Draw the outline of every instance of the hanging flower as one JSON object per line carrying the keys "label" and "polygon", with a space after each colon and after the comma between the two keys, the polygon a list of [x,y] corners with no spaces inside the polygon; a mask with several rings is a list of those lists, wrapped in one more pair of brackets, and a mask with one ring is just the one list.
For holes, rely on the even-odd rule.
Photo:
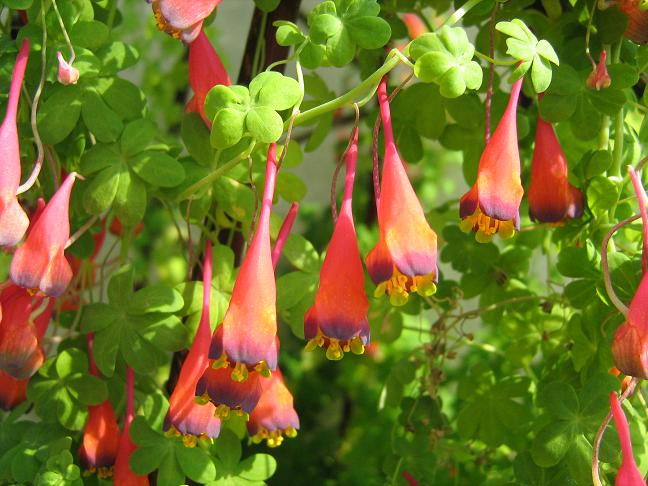
{"label": "hanging flower", "polygon": [[589,88],[599,90],[602,88],[608,88],[611,84],[611,79],[607,70],[606,59],[607,55],[604,48],[600,53],[600,59],[598,64],[594,67],[592,72],[587,77],[586,84]]}
{"label": "hanging flower", "polygon": [[640,472],[634,459],[630,435],[629,425],[618,398],[616,392],[610,392],[610,399],[611,408],[617,431],[622,452],[622,464],[617,474],[615,482],[615,486],[647,486]]}
{"label": "hanging flower", "polygon": [[196,394],[198,403],[205,404],[209,401],[215,405],[215,416],[223,420],[230,417],[232,413],[243,417],[247,420],[259,401],[262,392],[260,380],[265,380],[258,371],[253,370],[248,373],[244,381],[232,380],[232,369],[227,367],[213,368],[214,364],[218,367],[218,363],[213,363],[203,374],[196,386]]}
{"label": "hanging flower", "polygon": [[628,165],[628,170],[634,187],[642,217],[643,231],[643,250],[642,261],[643,275],[638,288],[630,304],[626,319],[617,329],[614,336],[611,350],[616,368],[628,376],[644,379],[648,379],[648,321],[646,317],[648,313],[648,274],[647,270],[648,260],[648,217],[645,206],[646,202],[646,195],[638,176],[632,167]]}
{"label": "hanging flower", "polygon": [[202,313],[199,325],[194,341],[182,366],[176,386],[169,400],[169,409],[165,421],[165,428],[183,435],[183,443],[188,446],[195,446],[197,438],[216,438],[220,431],[220,421],[215,415],[215,406],[211,403],[197,403],[195,399],[195,392],[198,381],[209,365],[208,355],[211,337],[211,332],[209,320],[212,273],[212,256],[211,245],[208,241],[205,250],[205,258],[203,268],[203,304]]}
{"label": "hanging flower", "polygon": [[221,0],[153,0],[152,5],[158,28],[175,38],[180,39],[187,43],[192,42],[198,35],[202,27],[203,20],[211,14]]}
{"label": "hanging flower", "polygon": [[64,250],[70,236],[69,217],[69,200],[76,174],[71,172],[46,206],[39,218],[34,224],[24,244],[19,247],[14,254],[10,269],[10,277],[16,284],[29,289],[40,289],[43,293],[55,297],[62,295],[67,288],[72,277],[72,270],[64,255]]}
{"label": "hanging flower", "polygon": [[0,159],[2,163],[2,171],[0,171],[0,247],[14,247],[23,237],[29,225],[28,217],[18,202],[16,195],[20,183],[21,173],[20,152],[16,118],[20,92],[29,55],[30,45],[29,41],[26,37],[23,42],[13,69],[7,109],[4,120],[0,128]]}
{"label": "hanging flower", "polygon": [[250,371],[255,370],[266,376],[277,367],[277,351],[276,292],[273,267],[271,257],[269,224],[277,170],[276,161],[276,145],[271,143],[267,157],[265,185],[258,227],[239,271],[230,302],[222,323],[215,331],[212,340],[209,357],[217,361],[212,366],[233,368],[231,376],[234,381],[245,381]]}
{"label": "hanging flower", "polygon": [[285,385],[281,371],[277,368],[270,378],[261,380],[262,393],[258,403],[251,414],[247,426],[248,432],[254,443],[259,443],[265,439],[269,447],[278,447],[283,441],[284,435],[291,438],[296,436],[299,428],[299,419],[293,404],[293,396]]}
{"label": "hanging flower", "polygon": [[39,342],[38,332],[31,318],[34,304],[32,300],[36,301],[36,306],[40,305],[41,299],[35,299],[25,290],[14,285],[9,285],[2,292],[0,296],[1,315],[0,326],[0,369],[16,379],[20,380],[29,378],[39,369],[44,360],[44,354]]}
{"label": "hanging flower", "polygon": [[567,160],[558,140],[552,125],[538,116],[534,151],[531,167],[531,179],[528,196],[529,202],[529,213],[532,220],[547,223],[559,223],[568,218],[581,218],[583,211],[583,196],[580,190],[571,185],[568,181],[568,167]]}
{"label": "hanging flower", "polygon": [[385,139],[385,150],[380,195],[376,200],[379,226],[379,241],[367,256],[366,263],[369,274],[377,287],[374,296],[389,295],[391,305],[404,305],[408,300],[410,292],[416,292],[423,296],[430,296],[436,291],[437,269],[437,237],[427,222],[422,208],[408,178],[404,165],[399,156],[394,140],[387,94],[386,79],[382,79],[378,89],[378,93]]}
{"label": "hanging flower", "polygon": [[338,360],[342,358],[345,351],[351,350],[357,354],[362,354],[369,341],[370,333],[367,317],[369,303],[364,291],[364,273],[358,247],[352,212],[352,198],[357,156],[357,128],[354,132],[352,143],[346,157],[346,179],[342,205],[320,274],[320,281],[314,304],[307,312],[304,319],[304,334],[308,341],[307,349],[311,350],[318,346],[327,348],[326,355],[329,359]]}
{"label": "hanging flower", "polygon": [[404,13],[402,19],[407,29],[409,38],[413,40],[427,32],[428,30],[425,24],[421,18],[417,14],[409,13]]}
{"label": "hanging flower", "polygon": [[511,238],[519,227],[519,207],[523,193],[520,177],[520,163],[517,140],[516,112],[519,95],[523,80],[521,78],[514,83],[507,108],[494,133],[486,146],[479,162],[477,181],[473,186],[460,200],[461,229],[466,232],[475,231],[477,242],[489,242],[497,232],[504,239]]}
{"label": "hanging flower", "polygon": [[207,126],[211,128],[211,121],[206,117],[204,105],[207,94],[215,85],[224,85],[229,86],[231,81],[216,51],[207,37],[202,29],[197,37],[189,46],[189,81],[195,96],[187,103],[187,111],[199,113],[201,117]]}
{"label": "hanging flower", "polygon": [[26,400],[26,391],[29,379],[17,380],[7,373],[3,371],[0,371],[0,408],[6,411],[11,410]]}
{"label": "hanging flower", "polygon": [[77,68],[74,67],[64,59],[62,53],[58,50],[57,57],[59,66],[58,67],[57,79],[61,84],[65,85],[76,84],[79,78],[80,74]]}
{"label": "hanging flower", "polygon": [[[79,452],[81,464],[89,473],[97,473],[98,478],[107,478],[112,476],[120,439],[120,433],[114,410],[109,400],[105,400],[102,404],[88,407],[88,419],[84,428],[82,442]],[[92,347],[93,336],[88,334],[88,352],[90,373],[94,376],[99,377],[99,372],[94,361]]]}
{"label": "hanging flower", "polygon": [[641,44],[648,42],[648,10],[642,9],[640,5],[641,0],[621,0],[619,3],[619,8],[628,17],[628,24],[624,34],[624,36],[636,43]]}

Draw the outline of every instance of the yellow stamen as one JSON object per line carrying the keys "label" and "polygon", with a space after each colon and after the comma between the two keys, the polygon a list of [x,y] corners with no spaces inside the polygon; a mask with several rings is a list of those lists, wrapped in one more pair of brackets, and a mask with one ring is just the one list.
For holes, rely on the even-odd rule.
{"label": "yellow stamen", "polygon": [[326,351],[326,355],[327,359],[332,360],[340,360],[343,358],[344,354],[339,342],[337,339],[331,338],[328,347]]}
{"label": "yellow stamen", "polygon": [[249,375],[247,367],[244,363],[238,362],[235,367],[231,374],[231,380],[238,382],[242,382],[246,381]]}
{"label": "yellow stamen", "polygon": [[363,354],[365,349],[364,344],[363,344],[361,339],[357,336],[350,341],[350,348],[351,350],[354,354],[359,355]]}
{"label": "yellow stamen", "polygon": [[475,240],[482,243],[491,241],[493,236],[498,232],[502,239],[508,239],[514,236],[515,232],[515,226],[512,220],[503,221],[490,217],[482,212],[478,207],[473,214],[462,219],[460,225],[460,229],[465,232],[475,231]]}
{"label": "yellow stamen", "polygon": [[111,466],[107,467],[101,467],[97,468],[97,474],[98,478],[104,479],[109,478],[113,476],[113,468],[114,467]]}
{"label": "yellow stamen", "polygon": [[164,17],[160,9],[159,5],[159,1],[154,1],[152,5],[153,10],[157,26],[159,30],[168,34],[174,38],[179,39],[181,35],[182,31],[170,25]]}
{"label": "yellow stamen", "polygon": [[197,444],[198,438],[195,436],[190,434],[187,434],[183,435],[182,440],[184,446],[190,448],[194,448]]}
{"label": "yellow stamen", "polygon": [[436,285],[434,281],[435,275],[431,273],[427,275],[419,275],[412,277],[403,274],[394,266],[392,275],[389,280],[383,282],[378,285],[374,293],[374,297],[379,297],[385,294],[389,295],[390,303],[394,306],[401,306],[407,304],[410,292],[417,292],[419,295],[427,297],[433,295],[436,291]]}
{"label": "yellow stamen", "polygon": [[217,369],[224,368],[229,366],[229,362],[226,354],[223,353],[218,359],[214,361],[211,365],[213,369]]}
{"label": "yellow stamen", "polygon": [[316,337],[308,341],[305,347],[306,351],[312,351],[319,346],[326,348],[326,357],[330,360],[339,360],[343,358],[345,352],[352,352],[355,354],[359,355],[364,353],[364,345],[360,336],[356,336],[348,340],[341,340],[324,336],[319,329]]}
{"label": "yellow stamen", "polygon": [[229,418],[230,413],[230,409],[227,405],[223,404],[221,404],[217,406],[216,405],[214,415],[222,420],[227,420],[225,419]]}
{"label": "yellow stamen", "polygon": [[206,391],[203,395],[194,397],[194,401],[195,403],[201,405],[205,405],[210,402],[210,398],[207,392]]}
{"label": "yellow stamen", "polygon": [[266,362],[262,360],[255,366],[255,370],[264,377],[267,378],[271,376],[271,371],[268,366]]}

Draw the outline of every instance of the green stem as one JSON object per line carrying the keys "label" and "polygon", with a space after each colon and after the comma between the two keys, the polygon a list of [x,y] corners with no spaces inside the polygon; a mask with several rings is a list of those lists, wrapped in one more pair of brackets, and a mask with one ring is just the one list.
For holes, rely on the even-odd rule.
{"label": "green stem", "polygon": [[341,96],[323,104],[301,113],[295,118],[294,125],[303,124],[326,113],[333,111],[345,105],[350,105],[360,96],[369,90],[375,90],[382,77],[393,69],[401,62],[400,53],[397,49],[393,49],[388,55],[383,65],[361,83],[357,86]]}
{"label": "green stem", "polygon": [[261,69],[261,54],[263,47],[264,49],[265,38],[263,34],[265,32],[266,28],[268,14],[264,11],[262,18],[260,29],[260,33],[255,50],[252,66],[253,68],[253,77],[259,73]]}
{"label": "green stem", "polygon": [[198,181],[186,189],[177,199],[178,202],[189,198],[195,193],[207,185],[212,183],[225,173],[237,165],[243,160],[248,158],[255,146],[256,142],[252,141],[246,150],[214,170],[211,174]]}
{"label": "green stem", "polygon": [[459,8],[442,23],[441,27],[446,26],[451,26],[455,24],[468,12],[483,0],[468,0],[464,5]]}
{"label": "green stem", "polygon": [[519,61],[517,60],[508,60],[510,61],[497,60],[489,56],[479,52],[480,51],[475,51],[474,54],[475,56],[488,62],[495,65],[504,66],[510,66],[514,65]]}

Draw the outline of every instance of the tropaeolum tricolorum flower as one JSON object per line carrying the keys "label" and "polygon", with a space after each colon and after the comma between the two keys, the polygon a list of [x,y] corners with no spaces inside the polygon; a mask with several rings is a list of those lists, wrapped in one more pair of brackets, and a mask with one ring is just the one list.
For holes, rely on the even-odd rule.
{"label": "tropaeolum tricolorum flower", "polygon": [[583,196],[580,190],[570,184],[568,180],[568,166],[566,157],[556,136],[553,126],[538,116],[534,151],[531,166],[531,179],[528,196],[529,204],[529,214],[532,220],[547,223],[559,223],[568,218],[581,218],[583,211]]}
{"label": "tropaeolum tricolorum flower", "polygon": [[194,93],[194,95],[187,104],[186,110],[190,112],[195,112],[199,114],[207,126],[211,128],[211,122],[206,115],[204,106],[206,97],[210,89],[217,85],[223,85],[227,86],[231,85],[231,81],[226,70],[213,46],[202,29],[198,36],[189,46],[189,82]]}
{"label": "tropaeolum tricolorum flower", "polygon": [[283,441],[284,435],[288,437],[295,437],[300,425],[298,416],[294,408],[293,397],[285,384],[280,370],[277,368],[268,379],[261,379],[261,385],[262,393],[258,403],[251,414],[247,426],[248,432],[253,442],[258,443],[265,440],[269,447],[278,447]]}
{"label": "tropaeolum tricolorum flower", "polygon": [[23,237],[29,225],[29,218],[18,202],[16,195],[20,183],[21,171],[20,152],[16,118],[20,92],[29,55],[30,46],[29,39],[24,39],[13,69],[6,115],[0,127],[0,159],[2,166],[0,173],[0,247],[14,247]]}
{"label": "tropaeolum tricolorum flower", "polygon": [[211,14],[221,0],[148,0],[152,5],[158,28],[175,38],[180,39],[187,43],[192,42],[198,35],[202,27],[203,20]]}
{"label": "tropaeolum tricolorum flower", "polygon": [[25,242],[16,251],[11,262],[10,273],[11,278],[16,284],[29,289],[37,289],[50,296],[57,297],[63,294],[67,288],[72,277],[72,270],[69,263],[64,255],[64,250],[70,236],[69,215],[69,204],[72,187],[75,180],[76,174],[70,173],[48,203],[30,230]]}
{"label": "tropaeolum tricolorum flower", "polygon": [[195,392],[198,381],[210,364],[208,356],[211,338],[211,331],[209,319],[212,275],[212,258],[211,243],[206,243],[203,270],[203,306],[200,321],[194,341],[182,366],[175,388],[169,399],[169,408],[165,421],[165,427],[169,432],[183,434],[183,443],[188,446],[195,446],[198,438],[215,438],[219,436],[221,421],[215,415],[215,406],[210,402],[203,403],[196,402]]}
{"label": "tropaeolum tricolorum flower", "polygon": [[643,379],[648,379],[648,280],[647,263],[648,255],[646,251],[648,240],[648,217],[645,206],[647,199],[639,177],[631,166],[627,166],[631,177],[641,212],[643,228],[643,253],[642,258],[643,275],[638,288],[630,304],[626,319],[617,329],[614,336],[611,350],[616,368],[626,375]]}
{"label": "tropaeolum tricolorum flower", "polygon": [[399,155],[394,140],[385,77],[378,87],[378,95],[384,132],[385,148],[380,194],[376,201],[379,227],[379,239],[377,244],[369,253],[366,260],[367,270],[377,288],[375,292],[376,296],[388,294],[392,305],[404,305],[412,291],[424,296],[431,296],[436,290],[435,283],[438,277],[437,262],[437,236],[427,222],[424,212],[407,175],[404,164]]}
{"label": "tropaeolum tricolorum flower", "polygon": [[617,474],[615,481],[615,486],[647,486],[640,472],[634,459],[628,422],[616,393],[611,391],[610,398],[611,410],[615,423],[622,452],[622,464]]}
{"label": "tropaeolum tricolorum flower", "polygon": [[237,277],[230,302],[222,323],[214,332],[208,357],[214,360],[198,382],[196,394],[213,402],[220,418],[228,417],[230,409],[250,414],[261,394],[259,379],[265,379],[276,368],[278,349],[276,312],[276,291],[270,245],[270,216],[277,172],[275,144],[270,144],[267,157],[265,185],[258,225],[251,244],[245,256]]}
{"label": "tropaeolum tricolorum flower", "polygon": [[523,193],[520,177],[520,161],[518,148],[516,114],[519,95],[523,81],[522,77],[514,83],[507,108],[495,131],[486,146],[479,162],[477,179],[474,185],[460,200],[461,229],[467,232],[474,231],[477,242],[489,242],[497,232],[504,239],[511,238],[519,227],[519,208]]}
{"label": "tropaeolum tricolorum flower", "polygon": [[364,273],[358,247],[352,212],[352,197],[357,157],[357,130],[355,128],[352,141],[346,156],[346,175],[343,200],[339,216],[335,224],[334,231],[321,269],[319,285],[313,306],[306,312],[304,319],[304,334],[308,342],[307,349],[311,350],[319,346],[326,348],[326,356],[333,360],[341,359],[345,351],[351,351],[360,355],[369,341],[370,331],[367,318],[368,302],[364,287]]}

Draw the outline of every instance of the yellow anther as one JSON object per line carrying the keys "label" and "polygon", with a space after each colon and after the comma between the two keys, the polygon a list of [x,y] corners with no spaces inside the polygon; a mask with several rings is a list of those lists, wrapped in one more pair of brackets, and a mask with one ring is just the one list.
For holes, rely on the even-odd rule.
{"label": "yellow anther", "polygon": [[178,436],[181,435],[179,431],[173,426],[172,426],[165,432],[165,436],[169,438],[173,438]]}
{"label": "yellow anther", "polygon": [[213,369],[217,369],[224,368],[229,366],[229,362],[227,356],[223,353],[218,359],[214,361],[211,365]]}
{"label": "yellow anther", "polygon": [[113,468],[112,466],[110,467],[101,467],[97,469],[97,474],[98,478],[105,479],[113,476]]}
{"label": "yellow anther", "polygon": [[290,438],[293,438],[297,436],[297,430],[293,427],[288,427],[285,431],[285,435]]}
{"label": "yellow anther", "polygon": [[266,362],[262,360],[255,366],[255,370],[260,373],[263,377],[267,378],[271,376],[271,371],[268,366]]}
{"label": "yellow anther", "polygon": [[318,343],[317,338],[316,338],[309,340],[306,345],[305,348],[306,351],[311,351],[315,350],[318,346]]}
{"label": "yellow anther", "polygon": [[378,298],[383,296],[386,292],[387,286],[387,282],[381,282],[376,288],[374,292],[374,297]]}
{"label": "yellow anther", "polygon": [[229,418],[230,413],[230,409],[227,405],[223,404],[219,404],[215,409],[214,415],[222,420]]}
{"label": "yellow anther", "polygon": [[248,371],[247,367],[244,363],[238,362],[235,367],[231,374],[231,380],[238,382],[243,382],[247,380],[248,376]]}
{"label": "yellow anther", "polygon": [[408,293],[401,289],[394,289],[390,295],[390,301],[391,305],[396,306],[400,306],[405,305],[408,301]]}
{"label": "yellow anther", "polygon": [[194,397],[194,401],[195,403],[201,405],[205,405],[210,402],[210,398],[207,392],[206,391],[203,395]]}
{"label": "yellow anther", "polygon": [[342,348],[344,352],[349,352],[350,350],[350,346],[348,341],[342,344]]}
{"label": "yellow anther", "polygon": [[341,360],[344,354],[342,349],[337,339],[331,338],[327,349],[326,354],[327,359],[332,360]]}
{"label": "yellow anther", "polygon": [[350,341],[350,348],[353,353],[357,355],[360,355],[364,353],[365,348],[360,337],[356,336]]}
{"label": "yellow anther", "polygon": [[190,434],[187,434],[183,435],[182,440],[184,446],[190,448],[194,448],[197,444],[198,438],[195,436]]}

